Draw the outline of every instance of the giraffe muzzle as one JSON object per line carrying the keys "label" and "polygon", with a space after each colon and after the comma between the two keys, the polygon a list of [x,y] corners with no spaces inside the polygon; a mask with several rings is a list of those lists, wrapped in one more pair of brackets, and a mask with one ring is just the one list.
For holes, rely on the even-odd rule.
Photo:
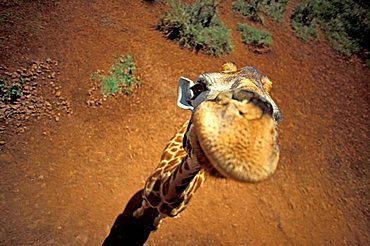
{"label": "giraffe muzzle", "polygon": [[277,143],[277,131],[275,122],[272,115],[273,114],[272,105],[256,93],[251,91],[245,91],[241,90],[234,93],[220,94],[214,101],[206,101],[200,104],[195,111],[193,117],[193,122],[195,130],[199,140],[199,144],[211,164],[222,176],[242,182],[256,182],[261,181],[271,176],[275,172],[279,157],[279,149]]}

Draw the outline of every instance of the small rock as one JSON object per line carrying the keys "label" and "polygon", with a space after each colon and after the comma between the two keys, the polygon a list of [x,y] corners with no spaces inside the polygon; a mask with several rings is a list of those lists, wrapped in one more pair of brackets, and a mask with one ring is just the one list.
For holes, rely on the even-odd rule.
{"label": "small rock", "polygon": [[55,119],[56,122],[59,122],[60,118],[59,116],[56,116]]}
{"label": "small rock", "polygon": [[59,91],[58,90],[55,94],[56,97],[60,97],[61,96],[61,92]]}
{"label": "small rock", "polygon": [[0,141],[0,145],[4,145],[5,143],[5,141]]}

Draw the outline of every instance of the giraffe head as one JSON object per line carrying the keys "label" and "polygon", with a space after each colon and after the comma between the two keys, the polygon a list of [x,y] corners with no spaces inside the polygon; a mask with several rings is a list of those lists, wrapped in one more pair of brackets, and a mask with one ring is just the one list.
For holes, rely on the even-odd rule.
{"label": "giraffe head", "polygon": [[178,106],[192,111],[192,130],[199,152],[206,161],[201,161],[207,165],[205,169],[222,177],[228,178],[243,182],[255,182],[263,180],[270,176],[275,171],[279,157],[279,149],[277,143],[277,125],[281,118],[280,110],[269,94],[273,83],[266,76],[261,75],[254,67],[245,67],[239,70],[231,63],[225,63],[222,68],[222,72],[214,73],[204,73],[199,76],[195,83],[186,78],[180,78],[179,85],[179,91]]}

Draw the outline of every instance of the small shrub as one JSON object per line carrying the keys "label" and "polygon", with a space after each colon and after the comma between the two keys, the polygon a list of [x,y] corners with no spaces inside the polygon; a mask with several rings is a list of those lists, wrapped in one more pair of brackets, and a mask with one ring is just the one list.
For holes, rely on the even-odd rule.
{"label": "small shrub", "polygon": [[312,10],[316,7],[312,2],[308,2],[305,4],[301,4],[297,6],[293,13],[291,17],[291,24],[293,31],[297,37],[301,38],[302,40],[307,42],[308,41],[317,39],[318,35],[316,20],[316,17],[314,13],[316,11]]}
{"label": "small shrub", "polygon": [[261,13],[265,13],[268,16],[274,21],[281,22],[283,18],[285,10],[288,0],[247,0],[249,1],[241,0],[237,0],[233,2],[232,7],[233,11],[237,12],[242,15],[253,21],[258,22],[262,24],[264,23],[264,19]]}
{"label": "small shrub", "polygon": [[91,74],[91,80],[101,80],[101,90],[103,95],[106,96],[113,95],[117,93],[121,92],[125,94],[132,94],[133,85],[137,87],[141,85],[141,81],[134,75],[134,71],[136,70],[133,58],[129,55],[125,57],[119,57],[111,67],[107,75],[101,75],[99,71]]}
{"label": "small shrub", "polygon": [[262,3],[262,8],[263,10],[273,21],[280,22],[283,20],[284,14],[288,0],[263,0]]}
{"label": "small shrub", "polygon": [[12,103],[13,103],[19,98],[22,96],[23,80],[20,79],[19,82],[14,82],[14,79],[13,81],[7,80],[3,77],[0,77],[0,93],[1,103],[7,104]]}
{"label": "small shrub", "polygon": [[357,53],[365,49],[370,50],[370,10],[369,5],[360,1],[348,0],[314,0],[308,1],[306,0],[298,5],[295,9],[291,17],[291,25],[295,34],[304,40],[308,40],[317,38],[316,26],[318,26],[324,31],[325,35],[332,47],[340,53],[346,55]]}
{"label": "small shrub", "polygon": [[161,17],[157,29],[164,33],[167,38],[175,40],[182,46],[198,51],[203,50],[206,54],[218,56],[231,52],[233,48],[230,29],[226,28],[223,23],[219,18],[217,12],[217,4],[213,1],[208,0],[204,1],[197,0],[193,5],[184,4],[183,2],[174,0],[169,0],[170,10]]}
{"label": "small shrub", "polygon": [[238,24],[237,29],[239,32],[241,36],[244,43],[251,46],[258,47],[267,47],[272,45],[272,37],[270,33],[266,31],[260,30],[252,26],[245,24]]}
{"label": "small shrub", "polygon": [[252,0],[248,2],[243,0],[237,0],[233,2],[232,7],[233,11],[237,12],[243,16],[244,16],[253,21],[258,22],[262,24],[264,23],[264,19],[262,15],[259,14],[262,10],[261,0]]}

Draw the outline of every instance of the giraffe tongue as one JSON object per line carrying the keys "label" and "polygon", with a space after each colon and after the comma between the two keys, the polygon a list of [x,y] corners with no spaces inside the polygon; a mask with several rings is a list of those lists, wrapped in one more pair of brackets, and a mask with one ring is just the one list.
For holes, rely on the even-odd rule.
{"label": "giraffe tongue", "polygon": [[279,157],[279,150],[276,142],[277,132],[271,115],[263,114],[257,106],[251,103],[246,105],[242,103],[232,101],[220,104],[214,101],[204,101],[195,111],[193,117],[194,130],[195,130],[201,147],[211,164],[220,174],[227,178],[233,179],[242,182],[255,182],[263,180],[267,178],[275,171]]}

